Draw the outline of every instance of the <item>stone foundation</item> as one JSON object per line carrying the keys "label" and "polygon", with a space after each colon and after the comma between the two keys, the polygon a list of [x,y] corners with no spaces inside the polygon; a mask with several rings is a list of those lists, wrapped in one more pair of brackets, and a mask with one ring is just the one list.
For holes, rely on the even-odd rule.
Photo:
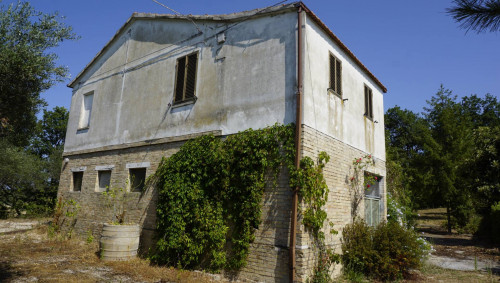
{"label": "stone foundation", "polygon": [[[101,192],[95,192],[98,173],[97,169],[112,167],[111,186],[128,189],[127,181],[131,164],[135,166],[146,166],[146,177],[154,173],[163,157],[168,157],[177,152],[186,139],[162,143],[111,148],[104,150],[64,154],[70,160],[63,165],[58,196],[64,199],[73,199],[81,206],[76,219],[75,232],[85,237],[89,231],[98,239],[103,223],[111,221],[112,215]],[[288,185],[289,179],[286,170],[282,170],[278,180],[278,187],[274,188],[271,183],[266,187],[262,205],[262,222],[257,231],[255,242],[251,244],[247,266],[236,274],[225,274],[228,278],[246,281],[271,282],[289,282],[289,235],[291,211],[292,192]],[[351,198],[349,190],[348,180],[352,173],[352,161],[367,154],[332,137],[303,125],[302,148],[302,156],[308,156],[316,160],[320,151],[325,151],[332,157],[323,171],[330,191],[327,205],[328,221],[333,223],[333,228],[326,222],[325,231],[327,244],[340,253],[340,241],[342,228],[352,221],[351,208]],[[140,223],[142,229],[140,250],[143,254],[152,246],[156,219],[156,209],[157,193],[154,187],[146,187],[144,192],[130,192],[131,200],[128,205],[126,221]],[[299,214],[296,255],[297,281],[304,282],[311,276],[315,263],[316,256],[310,235],[301,223]],[[72,169],[83,170],[82,190],[77,192],[72,191]],[[368,171],[383,177],[386,176],[385,161],[376,158],[376,165]],[[381,188],[381,215],[386,215],[385,190],[385,178]],[[339,235],[331,235],[327,232],[332,228],[339,231]],[[336,266],[333,274],[339,274],[341,266]],[[364,215],[364,205],[360,205],[360,216]]]}

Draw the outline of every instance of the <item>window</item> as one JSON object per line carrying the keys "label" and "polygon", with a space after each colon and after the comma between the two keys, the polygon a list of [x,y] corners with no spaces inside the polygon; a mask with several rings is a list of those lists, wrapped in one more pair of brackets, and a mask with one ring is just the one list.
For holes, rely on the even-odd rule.
{"label": "window", "polygon": [[329,58],[330,75],[329,80],[329,86],[328,90],[332,91],[335,94],[341,97],[342,97],[342,77],[341,73],[342,73],[341,61],[339,60],[334,56],[330,53]]}
{"label": "window", "polygon": [[365,109],[365,113],[364,115],[370,119],[373,119],[373,113],[372,98],[373,96],[371,88],[365,85],[364,87],[364,91]]}
{"label": "window", "polygon": [[104,192],[108,190],[109,190],[110,183],[111,179],[111,170],[100,170],[102,171],[98,171],[98,179],[96,189],[97,192]]}
{"label": "window", "polygon": [[178,104],[183,102],[192,101],[196,101],[196,78],[197,68],[198,52],[182,57],[177,60],[176,80],[174,100],[174,104]]}
{"label": "window", "polygon": [[79,125],[78,129],[80,130],[89,128],[90,122],[91,113],[93,101],[93,92],[89,93],[88,93],[83,96],[83,100],[80,117]]}
{"label": "window", "polygon": [[72,172],[73,180],[73,191],[81,191],[82,189],[83,171],[78,171],[80,172]]}
{"label": "window", "polygon": [[[380,206],[381,202],[380,197],[380,187],[381,177],[375,175],[375,180],[367,185],[365,189],[365,219],[366,223],[370,226],[377,226],[380,222]],[[371,174],[365,173],[365,178]]]}
{"label": "window", "polygon": [[130,191],[136,192],[140,192],[143,191],[145,182],[146,172],[146,168],[133,168],[129,169],[130,181]]}

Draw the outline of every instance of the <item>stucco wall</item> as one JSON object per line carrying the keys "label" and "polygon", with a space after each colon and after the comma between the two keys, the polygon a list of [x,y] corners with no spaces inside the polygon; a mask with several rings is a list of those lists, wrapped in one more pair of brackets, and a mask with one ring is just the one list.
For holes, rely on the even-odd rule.
{"label": "stucco wall", "polygon": [[[278,123],[285,124],[295,120],[296,53],[296,13],[287,12],[270,17],[263,17],[234,23],[208,22],[196,22],[204,33],[200,34],[191,22],[182,20],[156,19],[143,19],[133,20],[121,35],[109,45],[95,63],[90,66],[76,83],[73,92],[65,148],[65,153],[80,150],[215,130],[221,130],[223,134],[231,134],[249,128],[260,128]],[[198,99],[194,104],[176,108],[171,107],[175,85],[176,59],[195,51],[199,52],[196,92]],[[94,97],[89,129],[77,131],[83,94],[94,92]],[[224,30],[226,41],[220,45],[215,35]]]}
{"label": "stucco wall", "polygon": [[[308,17],[306,17],[305,33],[304,78],[304,96],[303,123],[308,126],[337,139],[360,150],[373,154],[381,160],[385,160],[384,117],[383,99],[382,90],[344,53],[319,26]],[[330,52],[342,62],[342,98],[328,91],[329,83],[329,56]],[[373,121],[364,116],[364,83],[373,90]]]}

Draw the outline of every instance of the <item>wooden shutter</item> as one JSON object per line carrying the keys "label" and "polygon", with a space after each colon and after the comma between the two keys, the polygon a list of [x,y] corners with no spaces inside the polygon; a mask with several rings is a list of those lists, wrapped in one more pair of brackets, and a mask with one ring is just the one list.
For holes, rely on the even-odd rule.
{"label": "wooden shutter", "polygon": [[186,79],[185,88],[186,86],[184,99],[189,99],[195,97],[196,76],[197,66],[197,60],[198,54],[196,53],[188,56],[187,57],[187,68]]}
{"label": "wooden shutter", "polygon": [[336,66],[335,70],[336,72],[336,90],[337,94],[341,96],[342,94],[341,69],[341,62],[337,59],[335,60]]}
{"label": "wooden shutter", "polygon": [[177,69],[176,76],[177,74],[176,80],[176,84],[174,102],[178,102],[183,100],[184,98],[184,82],[186,63],[186,57],[183,57],[177,60]]}
{"label": "wooden shutter", "polygon": [[334,91],[336,91],[336,87],[335,84],[336,80],[335,69],[335,58],[334,56],[330,54],[329,58],[330,64],[330,69],[329,84],[329,88]]}

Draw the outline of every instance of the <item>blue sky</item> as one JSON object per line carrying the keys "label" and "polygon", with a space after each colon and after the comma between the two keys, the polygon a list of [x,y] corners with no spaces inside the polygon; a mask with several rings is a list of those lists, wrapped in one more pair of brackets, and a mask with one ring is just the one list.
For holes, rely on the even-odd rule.
{"label": "blue sky", "polygon": [[[382,82],[389,89],[384,98],[385,109],[398,105],[416,112],[421,112],[426,103],[442,84],[459,96],[469,95],[474,93],[483,96],[488,93],[498,97],[500,93],[500,32],[477,34],[473,32],[466,33],[444,12],[453,2],[441,0],[402,1],[398,0],[370,1],[366,0],[334,1],[309,0],[304,2],[353,52]],[[134,12],[171,13],[151,0],[88,0],[84,1],[64,0],[33,0],[32,4],[35,8],[44,12],[59,11],[60,15],[65,17],[64,22],[72,26],[81,39],[75,42],[64,42],[54,50],[59,56],[59,64],[68,66],[73,79],[107,42]],[[198,0],[175,1],[160,0],[164,4],[184,14],[222,14],[264,7],[276,4],[279,0],[269,1],[264,0],[244,1]],[[49,104],[49,109],[55,106],[63,106],[69,109],[72,90],[66,87],[68,80],[51,88],[42,95]],[[4,5],[17,1],[5,0],[0,3]]]}

